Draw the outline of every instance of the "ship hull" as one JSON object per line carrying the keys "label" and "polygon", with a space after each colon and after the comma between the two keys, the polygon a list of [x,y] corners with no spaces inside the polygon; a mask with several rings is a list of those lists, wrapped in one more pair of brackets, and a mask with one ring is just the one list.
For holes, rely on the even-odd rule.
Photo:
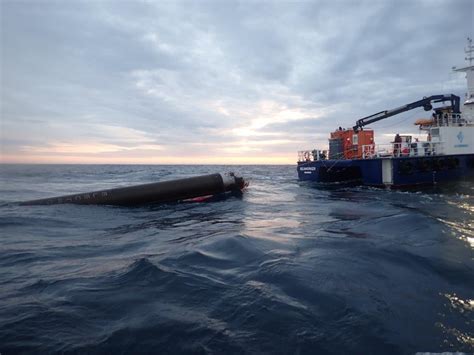
{"label": "ship hull", "polygon": [[300,180],[317,182],[323,184],[342,184],[346,183],[370,186],[398,188],[421,185],[429,185],[472,177],[474,176],[474,154],[450,155],[427,157],[397,157],[366,159],[324,160],[304,162],[298,162],[297,171]]}

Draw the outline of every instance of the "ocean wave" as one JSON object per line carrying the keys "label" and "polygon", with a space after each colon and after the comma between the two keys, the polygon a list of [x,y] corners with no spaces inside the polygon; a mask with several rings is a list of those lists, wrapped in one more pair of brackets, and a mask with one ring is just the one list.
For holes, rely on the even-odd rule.
{"label": "ocean wave", "polygon": [[0,205],[1,246],[0,251],[0,350],[1,354],[20,353],[349,353],[415,353],[419,351],[473,351],[472,332],[473,236],[474,188],[470,182],[431,191],[390,191],[368,188],[339,186],[328,189],[299,182],[293,166],[188,166],[21,166],[7,168],[0,172],[3,187],[2,200],[16,201],[55,192],[80,191],[89,187],[125,185],[234,169],[251,181],[251,187],[241,196],[211,203],[151,205],[133,208],[102,206],[42,206],[27,208],[11,204]]}

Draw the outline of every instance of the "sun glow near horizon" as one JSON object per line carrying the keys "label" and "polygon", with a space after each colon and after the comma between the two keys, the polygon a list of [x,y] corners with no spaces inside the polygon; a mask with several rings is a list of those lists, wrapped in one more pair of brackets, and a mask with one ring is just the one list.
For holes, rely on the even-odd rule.
{"label": "sun glow near horizon", "polygon": [[228,156],[224,158],[220,157],[199,156],[195,156],[191,159],[181,156],[174,156],[158,157],[160,156],[145,157],[131,156],[133,157],[109,156],[97,156],[69,155],[1,155],[0,164],[118,164],[171,165],[296,165],[296,154],[286,156],[240,156],[236,157]]}
{"label": "sun glow near horizon", "polygon": [[[265,130],[273,124],[295,122],[311,117],[316,120],[317,111],[295,106],[290,108],[283,102],[265,100],[257,103],[250,111],[243,106],[238,109],[235,105],[232,109],[232,117],[239,117],[231,127],[222,129],[216,128],[205,128],[199,132],[188,132],[186,137],[159,135],[155,137],[152,132],[117,125],[91,124],[77,120],[68,131],[62,124],[51,127],[66,136],[70,140],[47,140],[19,146],[13,151],[2,151],[0,163],[49,164],[65,164],[69,163],[78,164],[234,164],[295,164],[297,151],[302,141],[301,136],[285,132]],[[87,135],[92,131],[96,137]]]}
{"label": "sun glow near horizon", "polygon": [[190,143],[184,144],[178,149],[174,146],[142,144],[123,146],[117,144],[97,143],[93,142],[85,143],[59,142],[48,143],[36,146],[22,146],[17,152],[9,152],[0,154],[0,163],[15,164],[175,164],[179,165],[196,164],[241,165],[250,164],[296,164],[296,151],[289,147],[288,151],[271,153],[267,147],[276,146],[290,146],[294,143],[290,140],[278,139],[271,139],[259,141],[251,141],[245,137],[227,144],[215,143]]}

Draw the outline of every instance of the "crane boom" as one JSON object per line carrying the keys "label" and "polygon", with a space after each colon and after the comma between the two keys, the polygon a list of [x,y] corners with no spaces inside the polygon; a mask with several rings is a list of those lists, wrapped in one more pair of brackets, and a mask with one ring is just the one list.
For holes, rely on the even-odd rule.
{"label": "crane boom", "polygon": [[419,107],[423,107],[425,111],[429,111],[433,109],[432,103],[435,103],[449,101],[451,102],[451,107],[454,113],[460,113],[460,98],[453,94],[446,94],[444,95],[433,95],[397,108],[391,110],[387,110],[379,112],[369,116],[357,120],[356,125],[352,128],[356,132],[364,127],[364,126],[378,121]]}

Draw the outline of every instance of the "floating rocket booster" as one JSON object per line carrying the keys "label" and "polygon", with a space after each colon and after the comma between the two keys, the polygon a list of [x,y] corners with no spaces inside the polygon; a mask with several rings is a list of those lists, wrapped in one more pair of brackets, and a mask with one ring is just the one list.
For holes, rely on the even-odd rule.
{"label": "floating rocket booster", "polygon": [[228,174],[213,174],[174,180],[151,183],[127,187],[102,190],[92,192],[69,195],[43,199],[20,202],[20,205],[44,205],[63,204],[104,205],[121,205],[125,206],[146,204],[149,203],[157,203],[174,202],[204,196],[215,195],[231,191],[240,191],[247,185],[242,177],[237,177],[232,173]]}

